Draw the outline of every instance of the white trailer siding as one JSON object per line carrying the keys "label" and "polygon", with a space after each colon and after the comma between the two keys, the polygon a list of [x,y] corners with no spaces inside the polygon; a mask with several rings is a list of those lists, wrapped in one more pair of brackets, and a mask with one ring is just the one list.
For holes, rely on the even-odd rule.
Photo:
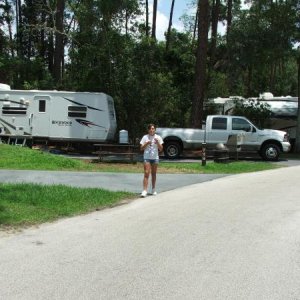
{"label": "white trailer siding", "polygon": [[19,135],[21,134],[31,136],[34,138],[43,138],[51,140],[86,142],[104,142],[113,140],[117,126],[113,99],[109,96],[103,93],[66,92],[56,91],[31,91],[9,90],[0,90],[0,128],[2,128],[1,134],[12,135]]}

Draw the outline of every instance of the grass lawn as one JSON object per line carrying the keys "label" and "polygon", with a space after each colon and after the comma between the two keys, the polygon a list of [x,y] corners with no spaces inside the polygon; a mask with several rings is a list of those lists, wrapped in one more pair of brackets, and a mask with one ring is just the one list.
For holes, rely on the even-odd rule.
{"label": "grass lawn", "polygon": [[0,183],[0,193],[1,197],[0,204],[0,229],[5,229],[13,227],[27,226],[55,220],[62,217],[67,217],[89,212],[114,205],[122,200],[137,197],[133,193],[123,192],[111,192],[106,190],[93,188],[76,188],[59,185],[50,186],[33,184],[4,184]]}
{"label": "grass lawn", "polygon": [[[143,173],[143,167],[142,163],[131,164],[121,163],[99,163],[92,161],[68,158],[58,155],[45,152],[38,150],[34,150],[27,148],[13,146],[12,145],[0,145],[0,169],[36,170],[50,170],[73,171],[127,172],[136,173]],[[251,172],[271,169],[277,167],[276,164],[260,161],[238,161],[226,164],[209,161],[206,166],[201,166],[201,160],[198,162],[187,163],[175,162],[161,162],[159,168],[159,173],[232,173]]]}
{"label": "grass lawn", "polygon": [[[32,184],[4,184],[0,183],[0,230],[7,230],[7,228],[16,228],[55,220],[62,217],[66,217],[89,212],[118,204],[122,201],[136,197],[134,194],[125,192],[113,192],[101,189],[85,188],[76,188],[59,185],[55,186],[48,186]],[[113,163],[97,163],[90,161],[85,161],[69,158],[32,149],[1,144],[0,147],[0,169],[39,170],[88,171],[115,172],[143,172],[143,167],[142,163],[131,164]],[[159,173],[229,173],[231,174],[260,171],[280,167],[273,163],[258,161],[239,161],[225,164],[208,161],[206,166],[201,166],[201,159],[199,162],[187,163],[165,162],[161,162],[159,166]]]}

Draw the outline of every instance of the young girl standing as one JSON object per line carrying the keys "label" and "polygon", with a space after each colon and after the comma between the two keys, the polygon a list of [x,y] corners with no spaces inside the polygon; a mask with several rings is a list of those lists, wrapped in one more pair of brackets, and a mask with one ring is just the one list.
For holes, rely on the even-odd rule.
{"label": "young girl standing", "polygon": [[148,130],[148,134],[143,136],[140,142],[140,147],[141,151],[144,151],[143,160],[144,158],[144,171],[143,186],[143,190],[140,197],[147,197],[148,183],[150,172],[151,174],[152,189],[151,194],[154,195],[158,195],[155,189],[156,185],[156,177],[157,169],[159,161],[159,152],[163,150],[163,141],[161,137],[155,133],[156,129],[155,124],[149,124],[147,128]]}

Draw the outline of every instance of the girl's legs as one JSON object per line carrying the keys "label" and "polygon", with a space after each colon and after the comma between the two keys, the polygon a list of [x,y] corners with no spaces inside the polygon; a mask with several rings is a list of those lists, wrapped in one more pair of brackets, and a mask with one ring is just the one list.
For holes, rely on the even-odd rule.
{"label": "girl's legs", "polygon": [[148,187],[148,181],[150,173],[151,168],[151,164],[148,162],[144,162],[144,171],[143,186],[143,190],[146,191],[147,191]]}
{"label": "girl's legs", "polygon": [[152,188],[153,192],[155,190],[156,182],[156,176],[158,164],[157,163],[153,163],[152,165],[151,163],[151,176],[152,184]]}

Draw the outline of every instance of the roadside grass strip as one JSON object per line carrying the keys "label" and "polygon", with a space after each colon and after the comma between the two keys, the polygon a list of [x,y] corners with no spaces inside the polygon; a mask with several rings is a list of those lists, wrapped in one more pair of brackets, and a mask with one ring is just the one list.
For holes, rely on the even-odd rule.
{"label": "roadside grass strip", "polygon": [[0,145],[0,169],[20,169],[41,170],[82,170],[89,171],[93,170],[93,167],[79,160],[67,158],[62,156],[49,153],[38,150],[33,150],[29,148],[25,147],[19,147],[8,145]]}
{"label": "roadside grass strip", "polygon": [[137,195],[127,192],[112,192],[107,190],[94,188],[77,188],[60,185],[43,185],[22,183],[20,184],[6,184],[0,183],[0,229],[5,229],[8,227],[20,227],[34,225],[52,221],[64,217],[69,217],[94,211],[113,206],[126,199],[132,199]]}
{"label": "roadside grass strip", "polygon": [[[69,158],[59,155],[45,152],[24,147],[18,147],[10,145],[0,144],[0,169],[23,170],[29,170],[82,171],[111,172],[143,173],[143,163],[139,162],[135,164],[113,163],[106,163]],[[160,162],[158,173],[176,173],[223,174],[230,174],[252,172],[272,169],[280,166],[273,163],[258,161],[233,161],[229,163],[215,163],[212,161],[207,161],[206,166],[202,166],[200,158],[198,162]]]}
{"label": "roadside grass strip", "polygon": [[189,173],[210,174],[235,174],[260,171],[267,170],[282,167],[273,163],[266,162],[248,161],[235,161],[228,163],[217,163],[210,161],[204,166],[201,165],[201,162],[197,163],[182,163],[178,164],[170,163],[161,163],[160,166],[166,168],[173,168],[177,170],[182,173]]}

